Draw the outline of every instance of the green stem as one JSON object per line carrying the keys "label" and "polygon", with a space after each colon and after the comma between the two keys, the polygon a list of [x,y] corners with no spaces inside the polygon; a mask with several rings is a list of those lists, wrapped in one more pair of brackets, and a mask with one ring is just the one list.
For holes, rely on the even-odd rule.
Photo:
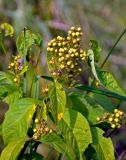
{"label": "green stem", "polygon": [[125,33],[126,31],[126,27],[118,38],[117,40],[109,52],[102,64],[100,68],[104,68],[103,67],[111,54],[120,40]]}
{"label": "green stem", "polygon": [[[26,72],[24,73],[23,86],[23,96],[26,97],[26,89],[27,85],[26,76]],[[24,64],[25,67],[26,65],[26,56],[24,56],[23,58]]]}
{"label": "green stem", "polygon": [[39,93],[39,79],[37,75],[35,78],[35,82],[34,86],[35,84],[34,89],[34,98],[37,99],[38,99]]}
{"label": "green stem", "polygon": [[[30,86],[29,97],[31,94],[34,82],[34,80],[36,75],[35,72],[32,79],[31,88]],[[34,73],[36,68],[37,68],[39,61],[41,53],[41,49],[40,49],[37,61],[35,66],[34,71]]]}
{"label": "green stem", "polygon": [[[24,58],[23,56],[24,68],[27,64],[26,59],[26,53],[27,55],[26,51],[25,38],[25,34],[26,28],[24,28]],[[26,97],[26,92],[27,88],[26,90],[27,85],[26,78],[26,72],[24,73],[23,86],[23,96]]]}

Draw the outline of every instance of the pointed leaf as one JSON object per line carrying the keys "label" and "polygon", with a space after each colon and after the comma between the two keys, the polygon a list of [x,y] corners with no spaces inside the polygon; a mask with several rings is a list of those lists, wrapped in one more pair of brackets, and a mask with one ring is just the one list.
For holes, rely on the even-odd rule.
{"label": "pointed leaf", "polygon": [[17,159],[19,154],[25,143],[26,139],[27,138],[19,138],[21,139],[16,139],[14,140],[6,146],[2,152],[0,159],[1,160],[16,160]]}
{"label": "pointed leaf", "polygon": [[62,118],[65,108],[66,104],[66,95],[64,90],[63,89],[61,84],[57,82],[53,82],[55,83],[51,83],[49,89],[49,93],[52,109],[52,111],[53,117],[56,122]]}
{"label": "pointed leaf", "polygon": [[[59,124],[59,126],[62,132],[63,132],[63,136],[65,137],[68,142],[70,138],[70,137],[67,137],[69,131],[70,132],[73,134],[77,144],[79,151],[80,159],[82,158],[82,154],[88,146],[91,142],[92,144],[92,137],[89,125],[85,117],[80,113],[74,110],[70,109],[66,109],[64,113],[63,117]],[[64,129],[64,123],[66,124],[68,128],[66,129],[68,130]],[[70,145],[72,145],[72,143],[76,143],[72,141],[71,140]],[[76,149],[75,152],[76,154]],[[70,136],[70,134],[68,135]]]}
{"label": "pointed leaf", "polygon": [[69,160],[75,160],[75,155],[71,147],[64,142],[62,138],[57,135],[53,133],[51,134],[47,134],[46,136],[42,136],[39,141],[43,143],[48,144],[52,146],[54,148],[59,152],[68,157]]}
{"label": "pointed leaf", "polygon": [[126,96],[126,94],[124,90],[120,87],[118,83],[114,77],[110,72],[97,70],[97,73],[100,80],[103,85],[109,90],[113,92],[117,93],[121,95]]}
{"label": "pointed leaf", "polygon": [[103,135],[104,132],[100,129],[96,127],[94,128],[92,128],[93,143],[92,145],[95,150],[97,154],[98,159],[101,160],[108,160],[112,159],[110,160],[115,160],[114,154],[114,150],[112,142],[110,138],[105,138]]}
{"label": "pointed leaf", "polygon": [[113,109],[114,110],[116,106],[114,106],[114,105],[109,97],[105,96],[106,95],[102,95],[95,93],[90,93],[89,96],[91,97],[98,103],[108,112],[109,112],[113,113]]}
{"label": "pointed leaf", "polygon": [[13,104],[11,106],[8,112],[6,113],[4,122],[3,123],[2,133],[3,137],[5,143],[8,143],[16,138],[26,137],[28,129],[32,119],[32,117],[35,111],[36,106],[34,104],[34,100],[25,98],[17,101]]}
{"label": "pointed leaf", "polygon": [[19,53],[22,55],[27,55],[27,54],[30,50],[33,45],[35,45],[39,47],[41,47],[42,41],[42,40],[39,34],[35,34],[30,31],[31,30],[25,29],[23,29],[25,30],[21,32],[17,38],[16,43],[17,48]]}
{"label": "pointed leaf", "polygon": [[6,72],[0,71],[0,83],[2,83],[13,84],[14,83],[13,78],[14,80],[14,75],[10,72],[8,71]]}
{"label": "pointed leaf", "polygon": [[70,99],[72,103],[72,107],[73,109],[78,111],[86,117],[91,124],[95,124],[96,122],[96,117],[98,117],[99,115],[99,117],[103,116],[103,115],[105,111],[102,107],[102,106],[95,102],[95,100],[87,95],[86,97],[84,94],[83,94],[71,92],[71,93],[68,94],[68,96]]}
{"label": "pointed leaf", "polygon": [[16,101],[20,98],[20,94],[18,90],[18,92],[16,91],[12,93],[5,97],[3,100],[5,102],[10,106]]}
{"label": "pointed leaf", "polygon": [[3,98],[10,94],[12,94],[12,93],[17,91],[17,86],[9,84],[0,84],[0,97]]}

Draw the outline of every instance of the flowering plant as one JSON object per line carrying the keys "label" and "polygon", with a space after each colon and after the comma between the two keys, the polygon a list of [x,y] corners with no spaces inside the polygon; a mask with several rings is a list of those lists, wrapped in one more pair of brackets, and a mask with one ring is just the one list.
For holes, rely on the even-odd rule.
{"label": "flowering plant", "polygon": [[[111,73],[102,69],[104,64],[99,68],[99,61],[102,51],[97,41],[93,40],[89,41],[89,48],[84,50],[81,46],[81,38],[83,34],[81,28],[71,27],[66,37],[59,36],[53,39],[48,43],[47,52],[47,60],[50,73],[50,76],[42,75],[37,75],[35,71],[37,63],[33,66],[30,60],[31,54],[34,50],[33,47],[36,47],[39,52],[41,52],[42,42],[41,36],[32,32],[30,29],[25,28],[18,36],[16,40],[16,43],[18,55],[12,58],[7,71],[0,71],[0,97],[2,101],[8,104],[9,108],[1,125],[0,134],[4,141],[5,147],[2,152],[0,160],[21,160],[34,159],[38,160],[43,159],[52,159],[52,156],[56,159],[69,160],[84,160],[89,159],[98,160],[115,160],[114,152],[114,148],[111,140],[109,136],[105,137],[104,133],[113,131],[121,127],[125,122],[125,115],[123,111],[116,107],[109,97],[122,101],[126,101],[126,93],[119,85]],[[85,85],[78,80],[78,76],[84,72],[84,67],[86,64],[93,74],[88,80],[90,81]],[[1,33],[2,37],[13,36],[14,30],[12,26],[6,23],[1,25]],[[44,88],[41,95],[40,92],[39,81],[44,78],[49,82],[48,86]],[[50,158],[50,150],[54,151],[53,154]],[[32,75],[28,73],[32,70]],[[31,80],[31,84],[29,81],[29,76]],[[28,88],[29,83],[30,83],[30,87]]]}

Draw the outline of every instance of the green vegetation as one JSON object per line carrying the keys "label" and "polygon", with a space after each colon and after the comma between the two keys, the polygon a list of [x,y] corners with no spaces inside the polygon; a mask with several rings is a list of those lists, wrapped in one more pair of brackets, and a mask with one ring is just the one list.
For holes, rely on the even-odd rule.
{"label": "green vegetation", "polygon": [[[101,46],[99,44],[96,40],[89,40],[89,49],[81,49],[81,38],[83,33],[81,28],[71,27],[66,36],[59,36],[49,41],[47,48],[47,61],[50,73],[49,75],[41,75],[36,72],[36,70],[40,56],[34,63],[32,57],[38,52],[39,57],[43,42],[40,35],[32,32],[30,29],[26,28],[20,33],[18,35],[16,39],[16,45],[18,54],[12,58],[7,70],[0,72],[0,97],[2,101],[8,104],[9,108],[5,115],[5,118],[0,127],[0,134],[2,137],[5,145],[1,154],[0,160],[21,160],[34,159],[38,160],[43,159],[50,159],[50,151],[55,160],[84,160],[88,159],[101,160],[115,160],[114,147],[111,138],[111,133],[125,124],[125,113],[117,107],[123,102],[126,101],[126,93],[119,85],[111,72],[104,70],[99,63],[102,52]],[[14,30],[12,26],[6,22],[1,25],[1,38],[13,38]],[[79,81],[78,77],[84,70],[84,64],[92,74],[88,79],[88,83],[84,85]],[[47,85],[44,89],[40,88],[40,83],[41,79],[45,79]],[[110,136],[106,137],[103,135],[106,131],[110,131]],[[4,41],[1,41],[1,45],[5,48]],[[42,153],[38,152],[38,148],[41,148]],[[117,101],[118,106],[114,104],[114,100]],[[109,56],[108,56],[103,63],[104,65]]]}

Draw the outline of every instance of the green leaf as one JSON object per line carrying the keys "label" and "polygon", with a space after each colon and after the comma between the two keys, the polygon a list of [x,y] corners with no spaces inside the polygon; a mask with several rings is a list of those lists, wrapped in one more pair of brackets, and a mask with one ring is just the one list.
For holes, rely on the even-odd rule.
{"label": "green leaf", "polygon": [[101,160],[115,160],[114,155],[114,150],[112,142],[110,138],[105,138],[103,135],[104,132],[100,129],[96,127],[95,128],[93,127],[92,129],[93,143],[92,145],[95,150],[97,154],[98,159]]}
{"label": "green leaf", "polygon": [[36,99],[38,99],[39,93],[39,84],[40,76],[35,76],[34,83],[34,96],[32,96]]}
{"label": "green leaf", "polygon": [[101,48],[96,40],[90,40],[89,45],[93,51],[94,53],[94,61],[97,62],[99,61],[101,54]]}
{"label": "green leaf", "polygon": [[18,138],[20,139],[15,139],[10,143],[6,146],[2,152],[0,159],[1,160],[16,160],[17,159],[19,154],[25,143],[26,139],[27,138]]}
{"label": "green leaf", "polygon": [[53,133],[49,134],[46,135],[41,137],[39,141],[43,143],[51,145],[51,146],[59,152],[68,157],[69,160],[75,160],[75,155],[72,149],[69,145],[65,143],[63,139],[59,136]]}
{"label": "green leaf", "polygon": [[2,134],[2,124],[0,124],[0,137]]}
{"label": "green leaf", "polygon": [[16,101],[20,98],[20,94],[19,91],[16,91],[12,93],[5,97],[3,100],[5,102],[10,105],[8,106],[10,106]]}
{"label": "green leaf", "polygon": [[[63,132],[62,134],[65,139],[65,141],[68,141],[73,148],[76,154],[77,158],[78,157],[77,153],[76,152],[77,152],[77,148],[79,149],[79,156],[81,160],[82,158],[82,154],[88,146],[91,142],[92,144],[92,137],[89,124],[88,123],[88,122],[84,116],[80,113],[74,110],[70,109],[66,109],[64,113],[63,117],[59,124],[59,127],[62,132]],[[74,143],[74,138],[77,141],[75,142]],[[76,142],[77,143],[77,147],[76,144]],[[72,134],[69,134],[70,133]],[[76,149],[75,147],[76,146]]]}
{"label": "green leaf", "polygon": [[37,111],[37,115],[38,119],[42,119],[46,121],[47,121],[47,107],[44,101],[43,100],[39,100],[35,99],[35,104],[40,106],[38,111],[38,108]]}
{"label": "green leaf", "polygon": [[10,72],[8,71],[6,72],[0,71],[0,83],[2,83],[13,84],[14,83],[13,78],[14,80],[14,75]]}
{"label": "green leaf", "polygon": [[102,107],[103,106],[101,106],[95,102],[95,100],[87,95],[86,97],[84,94],[81,93],[71,92],[68,95],[68,96],[70,99],[72,103],[72,108],[77,111],[78,111],[86,117],[91,124],[95,124],[96,122],[96,117],[100,117],[103,116],[103,115],[105,111]]}
{"label": "green leaf", "polygon": [[0,71],[0,83],[6,80],[5,72]]}
{"label": "green leaf", "polygon": [[10,24],[6,23],[2,23],[1,25],[1,29],[4,30],[5,34],[5,36],[13,36],[14,32],[14,29]]}
{"label": "green leaf", "polygon": [[100,83],[100,81],[96,71],[95,63],[94,54],[93,50],[89,49],[87,52],[87,56],[88,62],[91,67],[92,73],[97,81]]}
{"label": "green leaf", "polygon": [[22,69],[19,75],[23,75],[26,71],[27,73],[28,67],[29,66],[25,66],[23,69],[23,71]]}
{"label": "green leaf", "polygon": [[102,95],[106,95],[106,96],[115,98],[119,99],[123,101],[126,101],[126,96],[121,95],[111,91],[100,89],[94,88],[96,87],[88,86],[79,84],[75,86],[75,88],[79,88],[78,89],[87,91],[95,93]]}
{"label": "green leaf", "polygon": [[17,86],[9,84],[0,84],[0,98],[6,97],[8,95],[18,90],[17,87]]}
{"label": "green leaf", "polygon": [[42,40],[39,34],[35,34],[30,31],[31,30],[25,29],[23,29],[25,30],[21,32],[18,36],[16,42],[17,49],[19,53],[19,54],[23,55],[27,55],[33,45],[35,45],[39,47],[41,47],[42,41]]}
{"label": "green leaf", "polygon": [[42,45],[42,40],[41,35],[37,33],[38,34],[33,34],[34,44],[39,47],[43,46]]}
{"label": "green leaf", "polygon": [[53,82],[55,83],[51,83],[49,89],[49,95],[52,108],[52,114],[55,121],[56,122],[62,118],[65,108],[66,104],[66,95],[64,90],[63,89],[61,84],[57,82]]}
{"label": "green leaf", "polygon": [[43,118],[46,122],[47,120],[47,108],[45,102],[43,100],[43,104],[41,106],[41,112],[42,120]]}
{"label": "green leaf", "polygon": [[90,93],[89,96],[91,97],[98,103],[108,112],[114,113],[113,112],[113,111],[115,108],[115,107],[112,102],[110,98],[104,95],[102,95],[94,93]]}
{"label": "green leaf", "polygon": [[11,106],[8,112],[6,113],[4,122],[3,123],[2,133],[5,144],[6,144],[10,142],[16,138],[26,137],[28,129],[32,119],[33,115],[35,111],[36,106],[34,104],[34,100],[29,98],[24,98],[17,101],[13,104]]}
{"label": "green leaf", "polygon": [[109,90],[113,92],[117,93],[121,95],[126,96],[126,94],[124,90],[120,87],[118,83],[114,77],[111,73],[107,71],[103,71],[97,70],[97,73],[101,83]]}

